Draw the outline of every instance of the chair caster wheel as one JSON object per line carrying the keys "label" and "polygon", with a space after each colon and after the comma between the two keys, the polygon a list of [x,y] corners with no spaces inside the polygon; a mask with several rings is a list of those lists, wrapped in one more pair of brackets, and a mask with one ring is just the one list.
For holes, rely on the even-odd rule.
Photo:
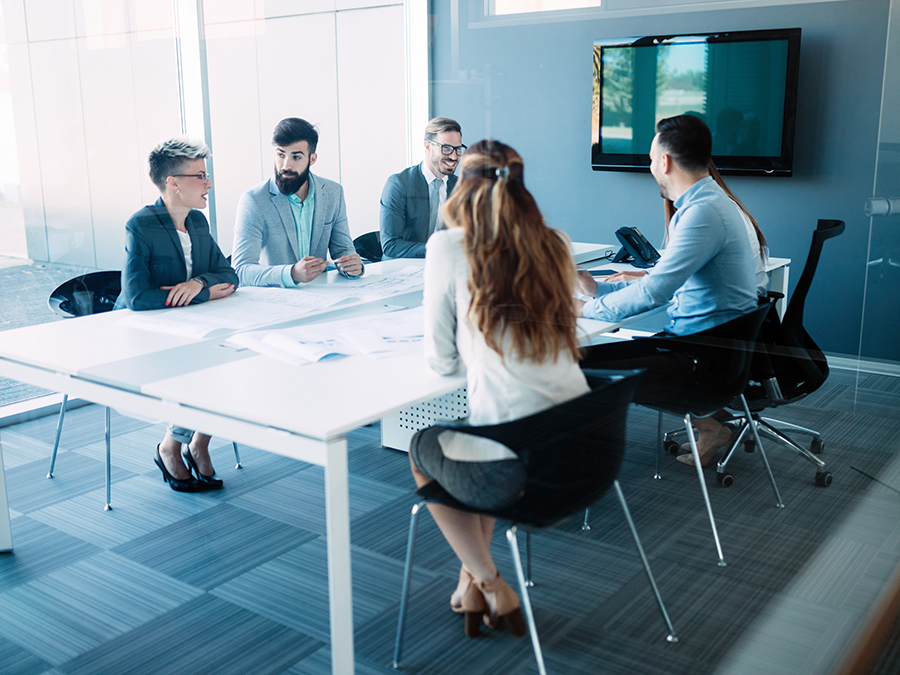
{"label": "chair caster wheel", "polygon": [[755,450],[755,440],[750,440],[744,441],[744,451],[748,453],[753,453]]}
{"label": "chair caster wheel", "polygon": [[833,478],[832,474],[829,472],[822,472],[820,473],[816,473],[815,478],[815,484],[822,487],[826,487],[832,484]]}
{"label": "chair caster wheel", "polygon": [[663,447],[666,453],[673,456],[680,454],[681,450],[680,446],[677,442],[670,440],[665,440]]}
{"label": "chair caster wheel", "polygon": [[733,485],[734,481],[734,476],[729,473],[716,473],[717,482],[724,487],[729,487]]}
{"label": "chair caster wheel", "polygon": [[809,447],[810,451],[814,454],[822,454],[824,451],[824,443],[821,438],[813,438],[811,442]]}

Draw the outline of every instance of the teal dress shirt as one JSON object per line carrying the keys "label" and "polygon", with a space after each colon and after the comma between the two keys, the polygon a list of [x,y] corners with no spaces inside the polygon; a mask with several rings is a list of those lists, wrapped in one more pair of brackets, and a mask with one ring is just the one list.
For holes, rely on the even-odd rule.
{"label": "teal dress shirt", "polygon": [[[310,244],[315,206],[315,182],[311,172],[308,178],[309,188],[306,199],[301,201],[295,194],[288,195],[288,199],[297,235],[299,260],[309,256]],[[286,267],[282,273],[283,282],[285,287],[296,287],[299,282],[294,282],[291,276],[291,267]]]}

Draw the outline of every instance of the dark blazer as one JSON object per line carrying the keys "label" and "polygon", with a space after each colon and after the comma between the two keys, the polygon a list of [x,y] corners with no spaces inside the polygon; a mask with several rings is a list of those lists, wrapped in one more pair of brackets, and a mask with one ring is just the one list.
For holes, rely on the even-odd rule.
{"label": "dark blazer", "polygon": [[[385,258],[425,258],[425,244],[429,235],[430,202],[428,184],[422,172],[421,164],[417,164],[389,177],[382,194],[380,205],[380,221],[381,243]],[[447,182],[448,197],[457,182],[457,176],[450,175]]]}
{"label": "dark blazer", "polygon": [[[143,207],[130,218],[126,225],[125,264],[122,274],[122,292],[116,307],[126,306],[133,310],[163,309],[169,292],[160,286],[173,286],[186,281],[186,268],[183,250],[174,225],[162,200],[158,199],[155,204]],[[206,218],[199,210],[190,210],[185,225],[191,240],[192,278],[204,280],[207,286],[222,283],[238,284],[238,277],[211,236]],[[191,305],[209,300],[209,290],[205,288],[191,301]]]}

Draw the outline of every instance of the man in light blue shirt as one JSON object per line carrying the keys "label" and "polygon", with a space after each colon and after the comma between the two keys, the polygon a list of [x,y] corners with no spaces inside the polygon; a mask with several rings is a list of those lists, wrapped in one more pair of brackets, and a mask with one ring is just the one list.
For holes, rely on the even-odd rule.
{"label": "man in light blue shirt", "polygon": [[[673,200],[676,211],[670,223],[668,242],[658,263],[645,276],[630,282],[596,283],[586,271],[579,274],[579,282],[582,292],[595,298],[584,303],[582,313],[586,318],[614,321],[675,301],[668,311],[671,321],[666,327],[667,332],[677,335],[696,333],[726,322],[752,310],[757,304],[754,260],[739,209],[710,176],[708,170],[708,154],[700,169],[689,163],[687,169],[678,162],[686,162],[660,141],[662,133],[657,133],[651,145],[651,172],[659,183],[662,196]],[[692,116],[679,116],[704,126],[703,122]]]}
{"label": "man in light blue shirt", "polygon": [[329,253],[339,273],[350,278],[362,276],[363,266],[349,232],[343,189],[338,183],[312,174],[310,169],[317,159],[318,131],[306,121],[299,118],[287,118],[278,124],[273,135],[275,150],[275,174],[246,192],[239,199],[236,217],[232,263],[243,285],[294,287],[314,280],[325,270]]}
{"label": "man in light blue shirt", "polygon": [[[657,265],[644,276],[632,281],[597,284],[587,272],[579,272],[578,280],[581,292],[594,298],[583,303],[582,316],[609,321],[616,321],[674,301],[668,310],[670,320],[665,332],[674,335],[688,335],[704,331],[746,314],[757,307],[754,259],[739,208],[708,174],[712,143],[711,134],[703,121],[689,114],[660,120],[650,151],[650,170],[659,185],[661,196],[672,200],[677,210],[670,222],[668,242]],[[690,378],[692,365],[679,355],[660,351],[658,341],[637,341],[589,348],[582,366],[591,368],[643,367],[648,369],[641,387],[662,384],[676,387],[680,378]],[[714,455],[716,450],[730,439],[732,433],[713,419],[695,420],[702,437],[701,460],[705,465]],[[634,400],[641,401],[640,390]]]}

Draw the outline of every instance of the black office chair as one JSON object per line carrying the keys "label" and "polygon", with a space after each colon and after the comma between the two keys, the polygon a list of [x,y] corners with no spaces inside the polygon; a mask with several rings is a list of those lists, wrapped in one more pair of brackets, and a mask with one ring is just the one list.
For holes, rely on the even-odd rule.
{"label": "black office chair", "polygon": [[383,258],[383,251],[381,246],[380,231],[374,231],[362,235],[356,238],[353,242],[356,252],[364,259],[369,262],[380,262]]}
{"label": "black office chair", "polygon": [[[102,313],[113,310],[117,299],[121,292],[121,271],[100,271],[89,273],[75,277],[58,286],[48,297],[48,305],[51,311],[66,318]],[[110,407],[105,406],[106,496],[104,510],[111,511],[111,446]],[[68,402],[68,395],[64,394],[61,404],[47,478],[52,480]],[[237,444],[233,443],[237,469],[242,468]]]}
{"label": "black office chair", "polygon": [[678,641],[655,582],[617,478],[624,455],[627,409],[641,374],[626,370],[612,375],[608,370],[604,377],[589,377],[591,392],[545,411],[512,422],[478,427],[444,427],[461,433],[488,438],[501,443],[517,454],[525,463],[527,483],[521,498],[511,507],[492,511],[473,509],[459,502],[434,480],[416,493],[423,498],[412,510],[393,666],[399,669],[401,662],[403,633],[414,554],[418,517],[426,501],[434,501],[461,510],[489,515],[513,522],[506,534],[515,567],[539,672],[546,673],[517,541],[517,524],[538,527],[547,527],[595,503],[610,486],[614,487],[644,566],[650,584],[669,632],[667,639],[671,642]]}
{"label": "black office chair", "polygon": [[[770,306],[766,303],[751,312],[708,330],[686,336],[638,338],[648,354],[657,351],[681,354],[694,362],[696,374],[692,381],[667,384],[642,385],[638,403],[659,412],[659,428],[656,478],[659,478],[659,456],[664,448],[665,435],[662,428],[663,412],[683,417],[684,430],[688,437],[719,560],[720,567],[726,565],[705,481],[691,421],[695,417],[706,417],[738,400],[749,414],[746,402],[742,395],[749,379],[752,359],[752,348]],[[776,498],[776,506],[780,509],[784,506],[767,458],[754,427],[750,430],[758,444],[761,456]],[[584,529],[589,529],[586,511]]]}
{"label": "black office chair", "polygon": [[[815,455],[823,453],[824,445],[819,432],[798,425],[761,416],[761,412],[769,408],[775,408],[801,400],[818,389],[827,379],[829,370],[826,358],[804,327],[803,318],[806,298],[812,282],[825,241],[841,234],[845,228],[844,221],[820,219],[813,234],[810,250],[802,273],[782,321],[773,307],[769,312],[761,328],[752,366],[750,381],[744,392],[750,412],[739,411],[734,439],[724,458],[717,466],[717,476],[721,484],[727,486],[733,483],[733,477],[726,468],[735,450],[742,443],[749,452],[755,448],[755,439],[747,432],[751,427],[748,421],[752,419],[754,428],[765,437],[775,440],[797,452],[816,467],[815,484],[825,487],[832,483],[832,474],[825,470],[825,462]],[[778,427],[811,435],[809,449],[801,446],[782,432]]]}

